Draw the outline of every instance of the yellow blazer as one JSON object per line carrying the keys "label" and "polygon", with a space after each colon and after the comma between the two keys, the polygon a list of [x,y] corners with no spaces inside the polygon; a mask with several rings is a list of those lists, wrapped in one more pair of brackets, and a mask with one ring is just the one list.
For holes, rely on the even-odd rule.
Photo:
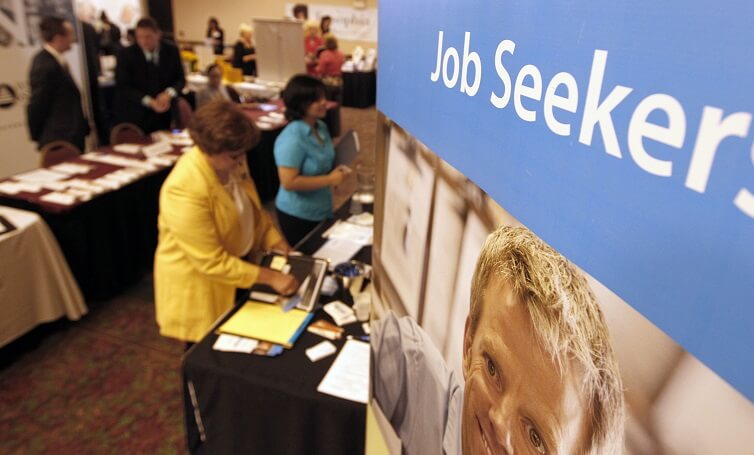
{"label": "yellow blazer", "polygon": [[[158,221],[159,239],[154,262],[154,278],[156,317],[162,335],[192,342],[200,340],[218,317],[233,306],[236,288],[248,288],[258,279],[259,267],[240,259],[242,244],[239,214],[231,196],[221,183],[206,157],[198,148],[194,147],[177,161],[176,165],[162,186],[160,194],[160,211]],[[261,204],[254,184],[249,175],[247,165],[242,165],[237,171],[242,187],[252,202],[255,210],[255,235],[252,250],[268,250],[283,239]]]}

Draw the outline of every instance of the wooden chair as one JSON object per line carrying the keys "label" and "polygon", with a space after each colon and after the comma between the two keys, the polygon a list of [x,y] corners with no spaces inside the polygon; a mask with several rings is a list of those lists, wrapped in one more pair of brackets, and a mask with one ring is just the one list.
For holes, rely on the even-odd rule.
{"label": "wooden chair", "polygon": [[66,141],[59,140],[47,144],[41,148],[40,163],[40,167],[49,167],[80,156],[82,153],[76,146]]}
{"label": "wooden chair", "polygon": [[148,138],[143,131],[143,130],[136,125],[131,123],[121,123],[112,128],[110,135],[110,143],[112,146],[125,143],[144,143],[148,142]]}
{"label": "wooden chair", "polygon": [[177,110],[177,115],[174,116],[173,127],[176,129],[184,129],[189,128],[193,120],[194,114],[193,110],[190,104],[186,99],[182,97],[177,97],[175,107]]}

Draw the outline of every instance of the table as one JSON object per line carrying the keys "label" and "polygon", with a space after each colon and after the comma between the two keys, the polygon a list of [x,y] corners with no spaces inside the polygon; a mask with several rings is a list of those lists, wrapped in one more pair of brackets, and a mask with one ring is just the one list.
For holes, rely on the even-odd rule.
{"label": "table", "polygon": [[[190,450],[194,453],[212,453],[341,454],[356,455],[364,452],[366,417],[366,405],[337,398],[317,392],[317,387],[335,359],[337,354],[313,363],[305,356],[305,350],[324,339],[308,332],[303,333],[293,348],[278,357],[270,358],[246,354],[219,352],[211,349],[218,336],[211,331],[185,355],[183,363],[184,384],[188,385],[197,405],[187,407],[187,429]],[[334,221],[323,222],[297,249],[306,253],[313,253],[325,240],[320,236]],[[364,247],[355,258],[371,264],[371,247]],[[345,326],[346,334],[363,335],[360,322]],[[320,319],[332,321],[320,308],[312,321]],[[336,214],[340,217],[347,215],[348,203]],[[345,339],[333,342],[340,351]],[[221,319],[220,324],[233,314],[237,307]],[[196,415],[203,426],[200,433]]]}
{"label": "table", "polygon": [[[41,201],[39,197],[51,191],[43,190],[38,193],[0,194],[0,204],[36,212],[42,217],[53,233],[83,294],[88,301],[108,299],[116,295],[126,287],[137,282],[151,268],[157,241],[157,227],[156,223],[159,207],[159,191],[172,166],[161,166],[155,171],[118,189],[98,195],[87,201],[79,200],[69,207]],[[81,157],[68,161],[88,165],[94,169],[75,178],[94,179],[123,168],[112,164],[90,162]],[[132,155],[120,154],[109,148],[101,148],[105,154],[133,158]],[[181,154],[177,147],[171,154]]]}
{"label": "table", "polygon": [[366,108],[375,105],[376,99],[376,70],[366,72],[342,72],[343,86],[342,102],[344,107]]}
{"label": "table", "polygon": [[71,320],[78,320],[88,311],[80,291],[51,232],[39,215],[31,212],[0,206],[0,215],[18,228],[5,234],[0,234],[0,348],[42,323],[54,321],[63,316]]}

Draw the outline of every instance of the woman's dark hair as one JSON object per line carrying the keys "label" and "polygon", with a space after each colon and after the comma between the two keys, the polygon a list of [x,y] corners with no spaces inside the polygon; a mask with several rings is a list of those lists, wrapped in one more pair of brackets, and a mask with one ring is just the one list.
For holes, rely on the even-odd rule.
{"label": "woman's dark hair", "polygon": [[205,74],[207,77],[212,70],[217,68],[220,69],[221,73],[223,72],[223,68],[217,63],[212,63],[206,67]]}
{"label": "woman's dark hair", "polygon": [[212,29],[214,24],[214,28],[215,28],[219,30],[219,24],[218,20],[214,17],[210,17],[208,21],[207,32],[209,33]]}
{"label": "woman's dark hair", "polygon": [[213,155],[231,151],[232,152],[251,149],[258,143],[261,137],[261,133],[254,124],[238,106],[231,102],[223,100],[208,102],[196,111],[193,121],[189,129],[190,136],[201,150],[208,155]]}
{"label": "woman's dark hair", "polygon": [[[330,16],[326,15],[321,17],[320,24],[320,29],[323,34],[329,33],[330,27],[332,20]],[[327,29],[325,29],[325,24],[327,21]]]}
{"label": "woman's dark hair", "polygon": [[325,97],[326,90],[324,83],[320,80],[311,76],[301,74],[293,77],[289,80],[283,92],[283,100],[286,107],[285,115],[288,120],[299,120],[305,117],[307,110],[311,104]]}
{"label": "woman's dark hair", "polygon": [[298,4],[294,5],[293,10],[293,14],[294,18],[298,18],[299,14],[302,14],[304,17],[304,19],[308,19],[308,6],[304,4]]}
{"label": "woman's dark hair", "polygon": [[338,46],[337,40],[335,36],[331,34],[329,34],[324,37],[324,41],[325,47],[328,50],[337,50]]}

